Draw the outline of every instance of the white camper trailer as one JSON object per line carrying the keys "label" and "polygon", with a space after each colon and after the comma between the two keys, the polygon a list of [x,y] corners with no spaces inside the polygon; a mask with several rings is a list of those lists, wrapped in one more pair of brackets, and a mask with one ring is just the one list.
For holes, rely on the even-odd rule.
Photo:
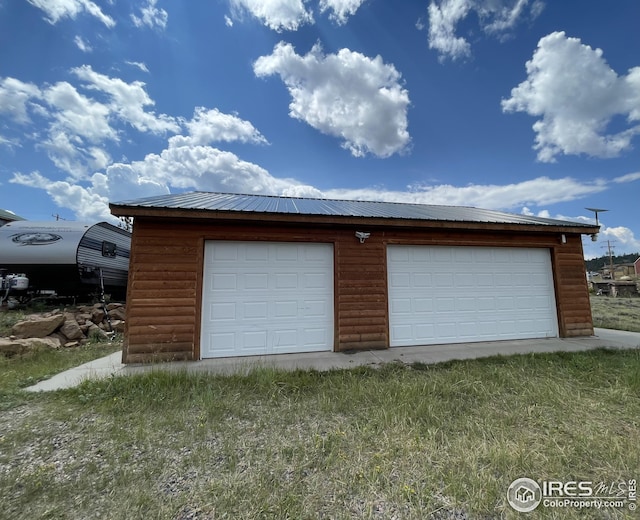
{"label": "white camper trailer", "polygon": [[121,299],[126,293],[131,237],[131,233],[105,222],[93,224],[63,221],[50,222],[14,221],[0,227],[0,267],[10,272],[25,274],[29,281],[29,292],[36,293],[42,291],[52,291],[61,296],[77,296],[94,292],[99,292],[102,284],[105,292]]}

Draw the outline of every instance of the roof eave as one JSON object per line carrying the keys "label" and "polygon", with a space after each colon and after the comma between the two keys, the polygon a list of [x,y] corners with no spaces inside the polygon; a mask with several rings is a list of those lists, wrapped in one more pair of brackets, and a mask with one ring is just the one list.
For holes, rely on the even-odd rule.
{"label": "roof eave", "polygon": [[108,205],[113,216],[124,217],[181,218],[188,219],[264,223],[309,223],[329,225],[340,225],[379,226],[402,228],[467,229],[489,229],[507,231],[517,231],[556,232],[571,234],[580,234],[593,235],[599,232],[600,227],[589,225],[571,223],[555,225],[551,224],[486,222],[395,218],[327,215],[251,212],[198,209],[164,208],[112,204]]}

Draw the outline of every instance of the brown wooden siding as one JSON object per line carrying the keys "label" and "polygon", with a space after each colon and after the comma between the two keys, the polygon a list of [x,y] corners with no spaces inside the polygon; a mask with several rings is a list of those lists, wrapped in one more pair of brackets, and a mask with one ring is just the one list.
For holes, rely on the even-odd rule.
{"label": "brown wooden siding", "polygon": [[[568,242],[561,245],[558,233],[495,231],[488,224],[486,230],[436,229],[369,228],[365,226],[343,225],[316,226],[276,223],[240,223],[185,219],[170,220],[155,218],[136,217],[133,231],[129,277],[125,339],[122,361],[130,363],[158,360],[191,360],[200,358],[200,321],[204,244],[206,240],[249,240],[326,242],[334,244],[335,351],[389,347],[386,260],[386,244],[463,245],[487,246],[542,247],[550,249],[555,283],[560,337],[592,335],[593,331],[580,234],[567,234]],[[361,244],[355,236],[355,230],[371,232],[371,237]]]}
{"label": "brown wooden siding", "polygon": [[594,333],[587,280],[586,276],[582,244],[580,236],[568,236],[567,244],[553,248],[552,257],[556,294],[559,330],[560,337],[575,337],[593,335]]}
{"label": "brown wooden siding", "polygon": [[340,235],[340,241],[336,243],[336,289],[335,293],[336,307],[336,340],[335,350],[340,351],[355,349],[379,349],[389,346],[388,335],[387,286],[386,269],[386,252],[384,243],[379,238],[370,238],[361,244],[355,237],[355,230],[350,230]]}

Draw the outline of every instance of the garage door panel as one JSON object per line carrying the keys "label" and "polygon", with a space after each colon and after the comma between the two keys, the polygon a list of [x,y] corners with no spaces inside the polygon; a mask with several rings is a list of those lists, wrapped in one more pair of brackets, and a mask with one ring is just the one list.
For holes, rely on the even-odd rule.
{"label": "garage door panel", "polygon": [[331,244],[209,241],[205,243],[205,260],[202,307],[201,357],[220,357],[328,350],[333,350],[333,248]]}
{"label": "garage door panel", "polygon": [[207,317],[208,320],[235,320],[237,317],[236,303],[215,303],[209,306],[209,313]]}
{"label": "garage door panel", "polygon": [[285,349],[294,349],[298,347],[298,332],[294,329],[286,329],[280,330],[276,329],[273,331],[274,341],[274,350]]}
{"label": "garage door panel", "polygon": [[297,274],[293,273],[281,273],[275,275],[275,289],[294,289],[298,287],[298,278]]}
{"label": "garage door panel", "polygon": [[308,300],[303,302],[302,313],[303,317],[325,317],[328,313],[327,302],[324,300]]}
{"label": "garage door panel", "polygon": [[275,319],[279,319],[286,318],[291,319],[297,317],[298,313],[298,301],[275,301],[273,306]]}
{"label": "garage door panel", "polygon": [[435,308],[436,312],[440,317],[444,312],[451,311],[455,311],[455,299],[451,297],[442,297],[436,299],[435,304]]}
{"label": "garage door panel", "polygon": [[302,287],[306,289],[322,289],[329,287],[333,285],[333,281],[327,273],[323,272],[313,272],[309,273],[305,273],[303,276],[303,282]]}
{"label": "garage door panel", "polygon": [[397,315],[404,314],[411,314],[412,310],[412,302],[409,298],[401,299],[396,298],[391,301],[391,312]]}
{"label": "garage door panel", "polygon": [[238,283],[236,274],[223,273],[218,274],[212,274],[210,278],[211,281],[209,285],[210,290],[227,290],[234,291],[238,289]]}
{"label": "garage door panel", "polygon": [[[492,248],[485,247],[396,246],[388,246],[389,313],[391,342],[392,346],[557,336],[557,320],[549,251],[545,249]],[[416,283],[432,278],[432,284]]]}

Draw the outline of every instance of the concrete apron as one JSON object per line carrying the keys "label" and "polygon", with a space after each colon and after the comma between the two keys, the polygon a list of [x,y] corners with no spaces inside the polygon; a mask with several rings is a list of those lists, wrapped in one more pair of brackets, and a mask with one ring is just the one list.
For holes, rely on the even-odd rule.
{"label": "concrete apron", "polygon": [[471,359],[492,356],[563,351],[572,352],[596,349],[602,347],[628,349],[640,348],[640,333],[595,328],[595,335],[590,337],[560,339],[556,338],[422,346],[396,347],[384,350],[373,350],[350,353],[328,352],[206,359],[198,361],[172,362],[152,364],[135,364],[125,365],[121,363],[121,351],[65,371],[24,389],[31,392],[49,391],[75,387],[85,380],[106,378],[115,375],[132,375],[155,371],[162,371],[227,374],[247,373],[257,367],[268,367],[285,370],[306,369],[322,370],[353,368],[359,366],[378,366],[385,363],[398,362],[409,364],[418,362],[430,364],[459,359]]}

